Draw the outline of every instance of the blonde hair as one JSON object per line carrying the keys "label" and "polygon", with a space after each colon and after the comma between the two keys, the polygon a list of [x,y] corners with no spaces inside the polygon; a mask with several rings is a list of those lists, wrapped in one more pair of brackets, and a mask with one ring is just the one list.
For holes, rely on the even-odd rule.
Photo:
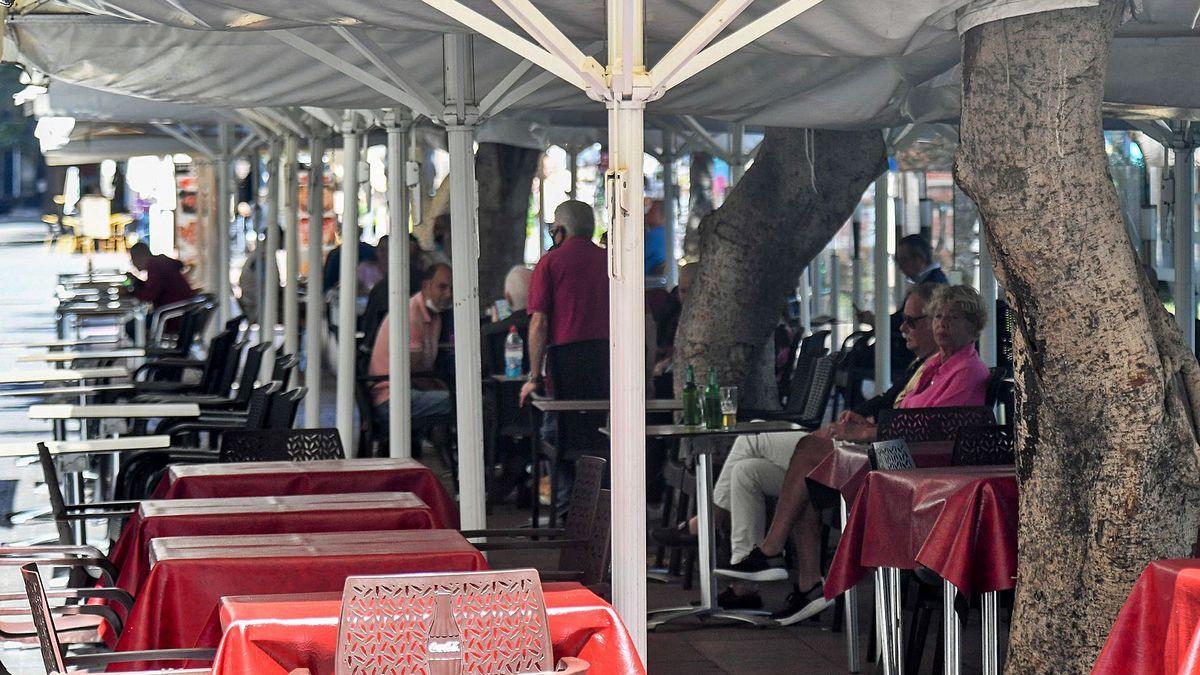
{"label": "blonde hair", "polygon": [[971,323],[976,339],[980,336],[986,324],[988,313],[987,309],[982,298],[976,290],[966,285],[942,285],[935,290],[927,308],[928,314],[935,314],[942,310],[957,310],[961,312],[966,320]]}

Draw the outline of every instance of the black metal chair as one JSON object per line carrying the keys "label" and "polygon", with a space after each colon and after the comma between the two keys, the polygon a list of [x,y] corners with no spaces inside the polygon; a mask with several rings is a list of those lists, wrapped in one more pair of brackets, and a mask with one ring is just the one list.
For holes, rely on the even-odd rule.
{"label": "black metal chair", "polygon": [[[49,599],[36,564],[29,563],[20,567],[29,603],[30,612],[37,635],[44,666],[50,675],[66,674],[69,667],[102,668],[115,663],[174,661],[196,660],[201,661],[212,661],[217,651],[213,649],[177,649],[69,655],[65,653],[56,628]],[[142,671],[139,675],[200,675],[209,675],[210,668],[203,669]]]}
{"label": "black metal chair", "polygon": [[163,403],[194,403],[200,406],[202,410],[244,411],[247,407],[257,379],[262,369],[262,363],[270,346],[265,342],[247,349],[236,389],[231,387],[230,391],[212,395],[183,393],[179,394],[145,394],[135,397],[135,401]]}
{"label": "black metal chair", "polygon": [[188,436],[193,436],[207,431],[210,435],[233,429],[261,429],[269,426],[271,407],[277,401],[274,397],[280,389],[279,383],[271,382],[252,390],[245,413],[240,413],[223,411],[219,412],[202,413],[199,418],[176,420],[165,420],[159,424],[154,433],[171,435],[173,446],[185,447],[182,441]]}
{"label": "black metal chair", "polygon": [[299,362],[298,356],[285,354],[276,354],[272,369],[271,381],[280,382],[285,388],[290,383],[292,375]]}
{"label": "black metal chair", "polygon": [[869,464],[872,470],[907,470],[916,468],[915,463],[905,440],[900,438],[873,442],[868,449],[868,456]]}
{"label": "black metal chair", "polygon": [[978,425],[991,425],[995,423],[994,415],[991,409],[986,407],[935,407],[931,408],[888,409],[881,410],[878,416],[878,440],[903,439],[910,443],[936,441],[952,441],[960,427]]}
{"label": "black metal chair", "polygon": [[951,466],[974,466],[1009,465],[1014,463],[1014,438],[1010,428],[1002,425],[971,425],[958,428],[951,456]]}
{"label": "black metal chair", "polygon": [[[210,341],[207,357],[201,360],[182,358],[169,358],[159,359],[140,366],[134,373],[134,390],[135,394],[150,393],[196,393],[210,395],[220,394],[219,388],[222,378],[227,370],[228,361],[233,358],[236,349],[237,337],[236,333],[229,331],[221,331]],[[199,382],[190,383],[180,381],[184,372],[189,371],[200,370]]]}
{"label": "black metal chair", "polygon": [[853,409],[863,402],[862,385],[865,380],[874,378],[874,346],[876,341],[873,329],[853,332],[843,340],[837,358],[837,370],[834,381],[833,416],[837,416],[839,409]]}
{"label": "black metal chair", "polygon": [[273,430],[289,430],[293,428],[300,404],[307,392],[306,387],[298,387],[288,391],[279,391],[274,394],[267,417],[265,428]]}
{"label": "black metal chair", "polygon": [[318,429],[258,430],[239,430],[226,432],[222,437],[219,458],[222,463],[268,461],[307,461],[345,459],[345,452],[338,430],[333,428]]}

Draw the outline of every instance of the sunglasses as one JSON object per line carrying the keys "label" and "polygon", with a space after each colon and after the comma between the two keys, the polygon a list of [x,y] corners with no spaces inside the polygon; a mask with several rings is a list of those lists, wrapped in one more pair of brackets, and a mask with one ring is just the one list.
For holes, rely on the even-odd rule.
{"label": "sunglasses", "polygon": [[922,315],[916,316],[902,315],[901,326],[907,326],[911,328],[916,328],[917,324],[928,316],[922,313]]}

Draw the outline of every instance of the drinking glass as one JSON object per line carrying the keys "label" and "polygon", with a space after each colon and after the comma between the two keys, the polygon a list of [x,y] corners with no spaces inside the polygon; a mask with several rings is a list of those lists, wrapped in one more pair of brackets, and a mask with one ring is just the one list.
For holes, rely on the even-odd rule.
{"label": "drinking glass", "polygon": [[738,396],[738,389],[736,386],[720,387],[720,404],[722,416],[722,428],[727,429],[736,426],[737,422]]}

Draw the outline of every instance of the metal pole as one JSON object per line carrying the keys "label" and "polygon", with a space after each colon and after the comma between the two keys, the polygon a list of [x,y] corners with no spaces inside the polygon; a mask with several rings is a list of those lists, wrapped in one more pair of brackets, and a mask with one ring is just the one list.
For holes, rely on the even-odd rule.
{"label": "metal pole", "polygon": [[980,339],[980,356],[987,366],[992,367],[997,366],[997,324],[996,307],[997,285],[992,262],[987,245],[987,238],[982,232],[979,238],[980,250],[979,292],[987,311],[987,320]]}
{"label": "metal pole", "polygon": [[[811,290],[809,280],[811,265],[801,272],[799,283],[797,289],[797,294],[799,305],[799,312],[800,328],[802,335],[807,336],[811,330],[812,326],[811,297]],[[839,346],[835,343],[831,343],[835,349]]]}
{"label": "metal pole", "polygon": [[957,588],[950,582],[943,579],[943,613],[944,675],[959,675],[960,669],[960,626],[954,605]]}
{"label": "metal pole", "polygon": [[322,426],[320,421],[323,339],[326,330],[324,311],[325,307],[323,287],[323,233],[324,211],[323,187],[325,140],[321,135],[309,138],[311,158],[309,175],[308,208],[309,216],[307,262],[307,274],[305,336],[305,375],[304,380],[307,391],[305,398],[305,424],[310,428],[318,428]]}
{"label": "metal pole", "polygon": [[355,446],[356,438],[354,423],[355,402],[354,391],[355,381],[357,273],[359,232],[358,219],[358,204],[360,141],[357,113],[348,110],[344,115],[342,126],[343,150],[343,207],[340,261],[337,353],[336,364],[336,424],[348,457],[356,456]]}
{"label": "metal pole", "polygon": [[995,591],[982,593],[981,621],[982,625],[982,670],[985,675],[998,675],[999,671],[997,596]]}
{"label": "metal pole", "polygon": [[272,345],[262,363],[263,372],[269,372],[274,358],[274,341],[278,315],[279,285],[279,274],[275,252],[279,249],[279,217],[281,212],[287,208],[284,204],[286,188],[283,179],[281,154],[281,144],[278,138],[273,138],[269,144],[269,163],[270,179],[269,188],[274,194],[269,194],[266,218],[266,238],[258,244],[265,247],[261,259],[265,274],[260,305],[260,341]]}
{"label": "metal pole", "polygon": [[473,39],[470,35],[448,34],[444,40],[446,55],[446,121],[450,159],[453,282],[455,337],[455,368],[459,463],[459,490],[461,521],[463,529],[481,529],[486,523],[485,469],[483,447],[480,314],[478,274],[479,241],[474,149],[474,134],[477,118],[473,66]]}
{"label": "metal pole", "polygon": [[874,299],[875,369],[875,390],[881,392],[890,388],[891,364],[891,328],[889,312],[889,286],[888,282],[889,266],[888,240],[891,233],[889,213],[890,200],[888,192],[888,177],[886,173],[875,180],[875,236],[873,260],[874,264]]}
{"label": "metal pole", "polygon": [[410,270],[409,247],[409,193],[405,171],[408,153],[407,140],[412,117],[407,109],[399,108],[387,113],[387,196],[389,209],[388,268],[388,314],[387,325],[389,344],[389,456],[395,458],[411,458],[411,423],[410,354],[408,348],[410,337],[409,317],[407,304]]}
{"label": "metal pole", "polygon": [[[848,671],[850,673],[859,673],[861,668],[861,660],[859,650],[859,642],[858,589],[856,585],[843,593],[845,631]],[[839,500],[840,530],[844,532],[848,518],[848,507],[845,497],[841,496]]]}
{"label": "metal pole", "polygon": [[[851,258],[852,272],[852,305],[855,311],[863,308],[863,301],[862,266],[861,247],[862,221],[862,209],[861,204],[856,209],[852,224],[852,254]],[[858,331],[858,325],[855,321],[853,329]]]}
{"label": "metal pole", "polygon": [[230,151],[232,128],[228,123],[221,123],[218,128],[219,149],[214,164],[217,186],[217,204],[215,212],[214,237],[212,244],[212,287],[219,303],[218,315],[221,323],[228,321],[233,315],[231,306],[232,298],[230,291],[229,255],[230,193],[231,162]]}
{"label": "metal pole", "polygon": [[673,133],[665,130],[662,162],[663,174],[663,207],[667,270],[667,285],[669,289],[677,284],[678,276],[678,262],[676,252],[676,230],[678,219],[678,189],[675,183],[675,138]]}
{"label": "metal pole", "polygon": [[569,176],[570,174],[570,185],[569,190],[571,199],[578,199],[578,169],[577,165],[578,159],[578,151],[573,146],[571,151],[567,153]]}
{"label": "metal pole", "polygon": [[830,283],[830,302],[831,334],[832,344],[841,344],[841,328],[839,319],[840,277],[840,260],[836,248],[836,240],[830,243],[829,254],[829,266],[831,278]]}
{"label": "metal pole", "polygon": [[[297,355],[299,351],[299,267],[298,192],[297,169],[298,137],[289,134],[285,137],[282,161],[280,169],[281,183],[280,207],[282,211],[282,222],[286,260],[283,317],[284,315],[284,352],[290,355]],[[291,383],[282,383],[286,387]]]}
{"label": "metal pole", "polygon": [[731,157],[729,165],[730,167],[730,187],[739,182],[745,171],[744,154],[744,141],[745,125],[742,123],[731,124],[729,148]]}
{"label": "metal pole", "polygon": [[1174,203],[1175,317],[1181,328],[1185,342],[1191,350],[1195,352],[1195,325],[1196,317],[1193,243],[1194,239],[1194,148],[1178,148],[1174,149],[1175,162]]}

